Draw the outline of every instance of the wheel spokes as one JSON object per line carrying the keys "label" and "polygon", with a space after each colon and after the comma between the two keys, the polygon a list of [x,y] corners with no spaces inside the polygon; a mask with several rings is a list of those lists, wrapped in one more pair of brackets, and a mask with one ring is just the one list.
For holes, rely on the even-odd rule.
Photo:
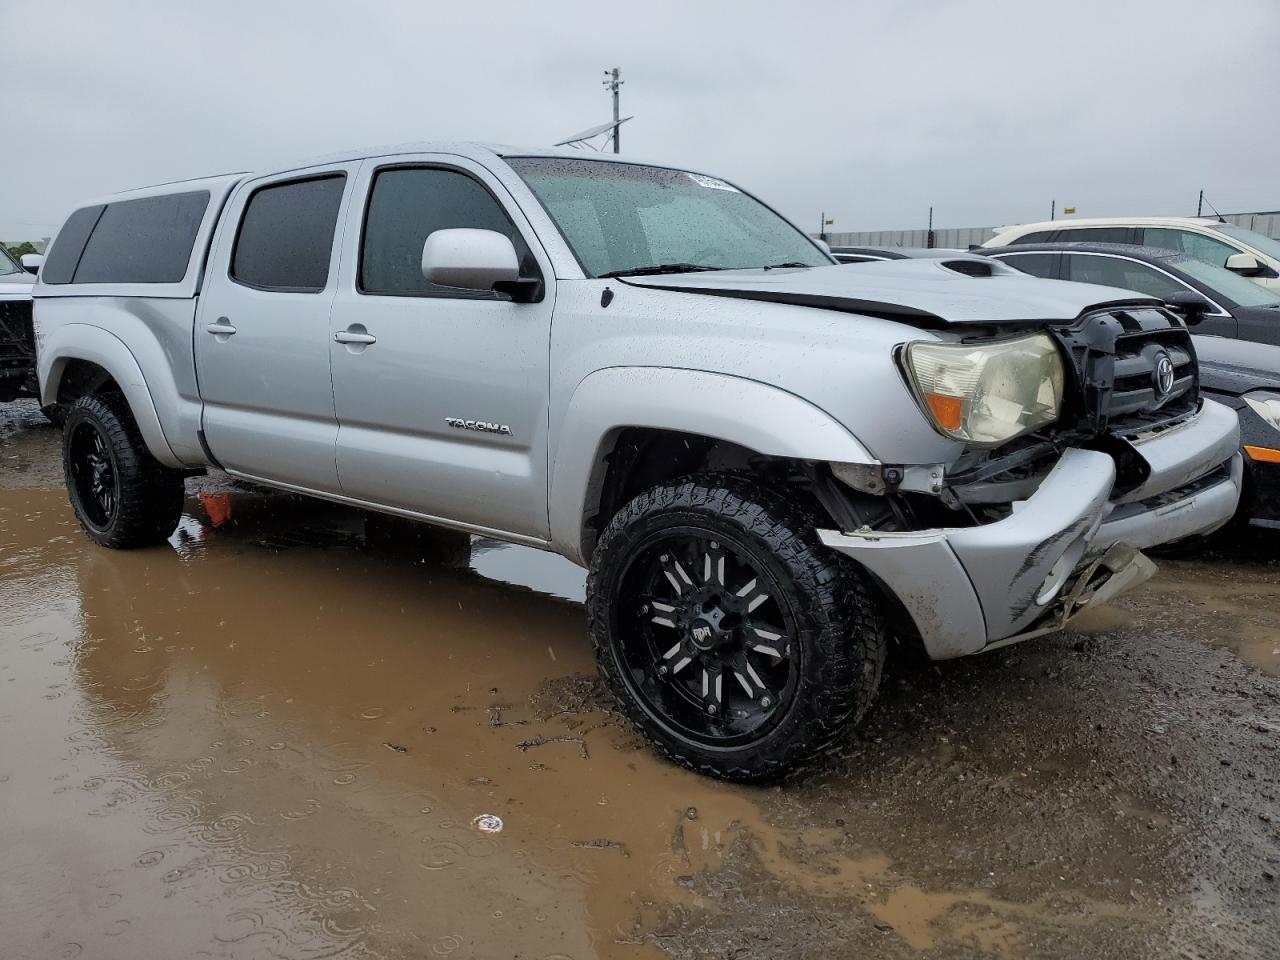
{"label": "wheel spokes", "polygon": [[624,606],[638,613],[635,622],[644,635],[643,645],[628,657],[632,675],[655,710],[698,735],[717,740],[741,738],[769,721],[797,683],[791,657],[794,632],[785,596],[769,572],[741,549],[708,536],[697,533],[673,536],[652,547]]}

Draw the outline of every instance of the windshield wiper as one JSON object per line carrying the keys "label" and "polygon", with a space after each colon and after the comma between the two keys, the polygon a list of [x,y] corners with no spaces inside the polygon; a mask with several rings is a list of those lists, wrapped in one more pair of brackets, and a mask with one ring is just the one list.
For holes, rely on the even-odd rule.
{"label": "windshield wiper", "polygon": [[810,268],[811,264],[799,262],[783,262],[764,266],[760,269],[767,270],[790,268]]}
{"label": "windshield wiper", "polygon": [[617,270],[599,274],[599,278],[606,278],[653,275],[669,273],[686,273],[721,270],[725,268],[691,263],[669,263],[656,265]]}

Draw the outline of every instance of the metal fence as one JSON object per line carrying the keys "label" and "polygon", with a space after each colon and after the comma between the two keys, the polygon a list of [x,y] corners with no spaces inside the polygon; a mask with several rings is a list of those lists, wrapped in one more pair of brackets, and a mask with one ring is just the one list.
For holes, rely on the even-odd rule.
{"label": "metal fence", "polygon": [[[861,231],[853,232],[828,232],[825,237],[830,246],[907,247],[930,247],[927,229],[910,230]],[[980,245],[990,239],[997,228],[993,227],[935,228],[933,247],[966,249],[971,245]],[[1274,239],[1280,239],[1280,211],[1228,214],[1223,216],[1227,222],[1249,229]]]}

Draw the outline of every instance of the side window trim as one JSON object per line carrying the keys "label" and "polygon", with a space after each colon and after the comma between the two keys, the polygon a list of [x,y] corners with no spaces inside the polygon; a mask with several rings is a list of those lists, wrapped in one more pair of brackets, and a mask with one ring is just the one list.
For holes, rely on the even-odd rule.
{"label": "side window trim", "polygon": [[533,252],[534,247],[511,213],[510,207],[496,193],[491,185],[473,171],[449,162],[423,160],[415,161],[390,161],[373,165],[369,173],[367,189],[364,196],[354,260],[354,287],[357,295],[367,297],[391,297],[417,299],[446,299],[506,302],[509,298],[501,296],[490,298],[474,291],[460,290],[450,293],[450,288],[413,292],[368,291],[364,286],[364,255],[370,210],[374,191],[381,173],[394,170],[434,170],[455,173],[466,177],[481,187],[490,197],[530,252],[537,271],[536,279],[545,281],[542,268]]}
{"label": "side window trim", "polygon": [[331,169],[313,173],[294,171],[279,178],[255,183],[249,190],[238,212],[236,224],[226,265],[226,278],[236,285],[266,293],[292,293],[321,294],[333,284],[335,271],[330,266],[324,287],[289,287],[260,285],[236,277],[234,273],[236,257],[245,218],[255,196],[263,190],[285,186],[292,184],[330,179],[341,179],[343,183],[343,195],[340,199],[334,223],[334,232],[330,242],[330,262],[340,246],[344,201],[351,179],[346,169]]}

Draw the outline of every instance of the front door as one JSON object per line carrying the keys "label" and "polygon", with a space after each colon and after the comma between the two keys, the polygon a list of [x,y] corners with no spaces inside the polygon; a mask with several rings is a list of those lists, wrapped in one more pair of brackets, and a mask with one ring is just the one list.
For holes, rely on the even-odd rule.
{"label": "front door", "polygon": [[339,489],[335,460],[337,425],[330,372],[329,321],[337,275],[338,247],[335,236],[358,164],[337,164],[244,183],[232,197],[217,234],[201,296],[195,332],[195,352],[206,444],[218,462],[232,473],[335,494]]}
{"label": "front door", "polygon": [[[529,225],[506,190],[481,165],[455,157],[418,156],[366,162],[359,177],[348,223],[339,287],[332,307],[330,348],[338,428],[337,470],[344,495],[477,528],[538,540],[547,538],[547,421],[550,329],[555,286],[550,264]],[[420,269],[424,241],[434,230],[461,227],[495,230],[510,236],[520,258],[522,275],[541,278],[546,286],[540,303],[517,303],[500,294],[439,286],[426,281]]]}
{"label": "front door", "polygon": [[[1128,289],[1164,300],[1176,294],[1199,292],[1181,280],[1152,265],[1119,255],[1084,253],[1063,254],[1062,279]],[[1202,315],[1200,321],[1192,330],[1197,334],[1228,337],[1236,337],[1238,325],[1232,315],[1220,312],[1216,308]]]}

